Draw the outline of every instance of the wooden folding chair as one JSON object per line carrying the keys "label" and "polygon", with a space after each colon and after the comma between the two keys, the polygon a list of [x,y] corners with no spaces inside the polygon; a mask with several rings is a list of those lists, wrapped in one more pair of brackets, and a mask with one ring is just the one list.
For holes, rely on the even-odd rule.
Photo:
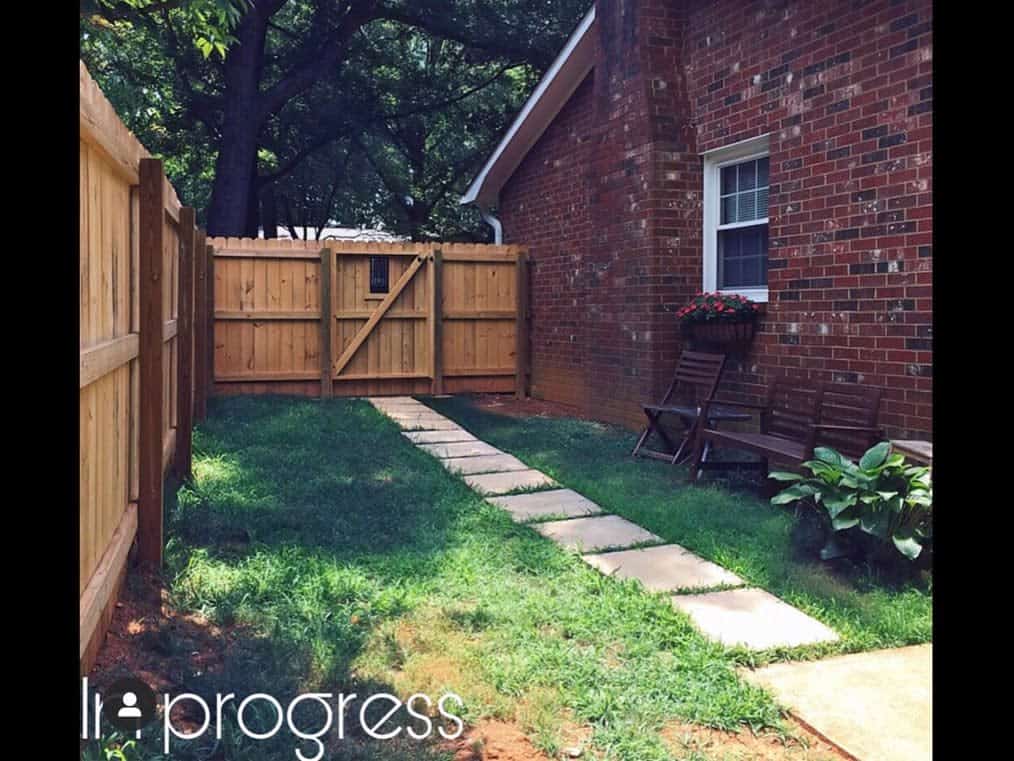
{"label": "wooden folding chair", "polygon": [[[663,460],[675,464],[690,453],[698,424],[701,405],[712,398],[718,385],[726,357],[724,354],[684,351],[681,355],[671,383],[659,404],[641,405],[649,422],[639,437],[631,455]],[[667,415],[680,418],[684,431],[683,439],[677,444],[661,425],[661,421]],[[749,419],[749,415],[713,407],[709,419],[712,424],[720,420]],[[653,433],[669,447],[669,452],[646,448],[645,444]]]}

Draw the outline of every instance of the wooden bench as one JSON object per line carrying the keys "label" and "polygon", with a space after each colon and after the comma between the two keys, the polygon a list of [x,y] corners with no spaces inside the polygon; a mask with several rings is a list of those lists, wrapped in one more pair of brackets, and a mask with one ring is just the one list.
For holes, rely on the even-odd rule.
{"label": "wooden bench", "polygon": [[[885,436],[877,424],[881,392],[879,388],[852,384],[830,383],[823,384],[780,378],[771,383],[764,404],[741,403],[721,400],[708,400],[702,408],[701,418],[707,421],[710,404],[752,410],[759,415],[759,430],[755,432],[731,431],[702,426],[698,429],[691,474],[696,482],[704,469],[740,467],[760,468],[766,473],[772,460],[790,469],[798,469],[802,462],[812,459],[814,447],[829,447],[852,459],[858,459],[871,446]],[[716,447],[739,449],[760,455],[760,461],[740,462],[705,460],[708,449]]]}
{"label": "wooden bench", "polygon": [[904,455],[909,459],[913,460],[922,464],[932,466],[933,452],[933,447],[932,442],[921,440],[891,440],[892,450]]}

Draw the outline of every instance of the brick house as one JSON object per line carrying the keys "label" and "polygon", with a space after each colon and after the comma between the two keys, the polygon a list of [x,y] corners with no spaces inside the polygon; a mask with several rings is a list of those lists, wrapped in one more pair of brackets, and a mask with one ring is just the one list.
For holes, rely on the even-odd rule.
{"label": "brick house", "polygon": [[885,389],[880,418],[892,437],[932,438],[932,9],[929,0],[600,0],[589,11],[461,201],[476,204],[504,242],[526,244],[532,264],[532,395],[576,406],[584,415],[628,425],[641,425],[640,402],[657,399],[669,381],[682,342],[674,313],[699,290],[729,290],[765,303],[757,335],[747,356],[729,362],[719,395],[757,399],[775,374],[878,385]]}

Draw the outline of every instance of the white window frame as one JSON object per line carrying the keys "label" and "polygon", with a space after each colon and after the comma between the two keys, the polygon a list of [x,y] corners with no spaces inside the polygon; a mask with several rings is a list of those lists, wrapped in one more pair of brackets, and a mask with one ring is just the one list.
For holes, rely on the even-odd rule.
{"label": "white window frame", "polygon": [[[768,217],[743,223],[720,224],[720,170],[726,166],[764,157],[770,157],[770,133],[702,153],[703,167],[703,291],[717,292],[718,256],[718,229],[731,229],[768,223]],[[755,301],[763,303],[768,301],[768,287],[722,288],[721,293],[742,295]]]}

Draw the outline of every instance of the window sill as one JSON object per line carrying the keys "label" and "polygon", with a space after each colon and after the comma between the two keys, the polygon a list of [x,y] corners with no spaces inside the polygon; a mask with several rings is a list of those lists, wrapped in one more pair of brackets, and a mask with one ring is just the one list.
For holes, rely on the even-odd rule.
{"label": "window sill", "polygon": [[384,293],[370,293],[364,296],[365,300],[375,300],[380,301],[387,297],[390,294]]}

